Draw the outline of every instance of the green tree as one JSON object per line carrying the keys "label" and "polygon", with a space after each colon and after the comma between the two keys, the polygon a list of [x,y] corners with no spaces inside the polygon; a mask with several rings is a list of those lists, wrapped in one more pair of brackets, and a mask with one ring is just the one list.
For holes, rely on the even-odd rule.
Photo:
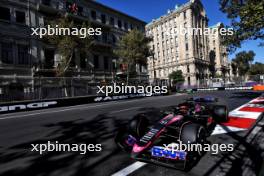
{"label": "green tree", "polygon": [[255,54],[253,51],[245,52],[247,51],[244,51],[237,53],[235,59],[233,59],[233,61],[237,66],[239,76],[244,77],[249,70],[250,68],[250,64],[253,62]]}
{"label": "green tree", "polygon": [[236,76],[237,74],[237,65],[233,60],[231,63],[232,70],[232,74]]}
{"label": "green tree", "polygon": [[[84,37],[79,34],[80,35],[54,35],[46,36],[46,38],[50,44],[55,45],[57,49],[58,52],[62,57],[56,69],[57,75],[58,76],[65,76],[65,75],[69,69],[70,65],[70,64],[73,60],[74,52],[78,51],[81,53],[85,53],[87,54],[90,50],[93,41],[91,37],[92,36],[87,35],[87,37]],[[86,29],[90,28],[90,24],[88,22],[84,22],[81,24],[77,23],[70,19],[65,17],[62,17],[57,20],[51,21],[50,22],[50,26],[56,28],[56,26],[59,28],[64,28],[78,31],[78,28],[86,28]]]}
{"label": "green tree", "polygon": [[209,54],[210,63],[209,67],[210,73],[211,71],[211,75],[214,79],[215,75],[216,69],[215,67],[216,63],[215,62],[215,58],[216,56],[215,51],[211,50]]}
{"label": "green tree", "polygon": [[251,75],[253,75],[264,74],[264,64],[257,62],[251,66],[248,73]]}
{"label": "green tree", "polygon": [[245,41],[246,40],[251,40],[260,39],[261,41],[260,45],[264,46],[263,45],[264,33],[263,27],[264,29],[264,1],[262,0],[220,0],[220,1],[221,10],[225,13],[226,13],[228,18],[231,19],[231,26],[234,30],[234,34],[235,35],[226,37],[224,43],[229,46],[229,50],[232,51],[241,46],[241,42]]}
{"label": "green tree", "polygon": [[181,70],[176,70],[178,71],[173,71],[173,72],[169,74],[169,78],[173,85],[174,86],[176,86],[176,90],[177,89],[179,85],[183,83],[185,80],[183,76],[183,74]]}
{"label": "green tree", "polygon": [[[61,55],[61,59],[59,63],[56,68],[56,75],[59,77],[64,77],[65,95],[66,96],[68,96],[67,85],[65,77],[67,76],[71,76],[72,75],[68,75],[71,65],[71,63],[74,63],[74,55],[77,51],[81,53],[87,54],[90,50],[91,47],[93,43],[92,37],[88,35],[86,37],[82,36],[81,36],[79,32],[78,35],[53,35],[45,36],[45,40],[50,44],[54,45],[57,49],[58,53]],[[89,22],[77,23],[74,21],[66,17],[61,17],[61,18],[54,20],[50,21],[50,26],[54,28],[60,28],[71,29],[71,33],[74,29],[76,31],[81,28],[86,28],[86,29],[90,28],[90,26]]]}
{"label": "green tree", "polygon": [[147,64],[147,57],[151,55],[151,52],[148,44],[151,40],[151,39],[147,37],[141,32],[137,30],[132,30],[121,38],[122,39],[118,41],[117,47],[114,51],[114,52],[120,59],[120,63],[125,64],[127,67],[126,72],[127,70],[127,85],[129,81],[129,75],[133,72],[135,72],[136,64],[145,65]]}

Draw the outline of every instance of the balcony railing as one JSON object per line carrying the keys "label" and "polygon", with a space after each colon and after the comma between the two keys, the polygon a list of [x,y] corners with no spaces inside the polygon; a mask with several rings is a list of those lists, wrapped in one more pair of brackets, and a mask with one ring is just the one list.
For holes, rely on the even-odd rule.
{"label": "balcony railing", "polygon": [[43,5],[50,6],[51,4],[51,0],[41,0],[41,2]]}
{"label": "balcony railing", "polygon": [[52,0],[41,0],[40,3],[37,4],[37,8],[39,12],[40,11],[44,13],[53,15],[57,13],[59,9],[59,4],[54,4],[50,1]]}

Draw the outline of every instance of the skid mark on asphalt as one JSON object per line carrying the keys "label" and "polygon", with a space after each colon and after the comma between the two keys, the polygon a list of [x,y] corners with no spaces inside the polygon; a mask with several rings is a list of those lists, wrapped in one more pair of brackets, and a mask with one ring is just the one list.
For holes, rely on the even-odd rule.
{"label": "skid mark on asphalt", "polygon": [[[213,131],[212,135],[222,134],[230,132],[236,132],[240,131],[247,130],[253,125],[264,110],[264,97],[260,97],[255,99],[254,99],[230,112],[229,113],[230,121],[216,126],[214,131]],[[141,168],[147,164],[147,163],[136,161],[138,162],[136,162],[117,172],[112,175],[113,176],[126,176]]]}

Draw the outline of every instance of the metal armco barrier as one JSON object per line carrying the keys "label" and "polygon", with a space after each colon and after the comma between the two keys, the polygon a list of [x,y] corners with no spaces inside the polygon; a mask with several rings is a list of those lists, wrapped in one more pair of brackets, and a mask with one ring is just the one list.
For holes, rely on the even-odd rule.
{"label": "metal armco barrier", "polygon": [[253,87],[219,87],[215,88],[199,88],[191,89],[194,91],[216,91],[231,90],[253,90]]}

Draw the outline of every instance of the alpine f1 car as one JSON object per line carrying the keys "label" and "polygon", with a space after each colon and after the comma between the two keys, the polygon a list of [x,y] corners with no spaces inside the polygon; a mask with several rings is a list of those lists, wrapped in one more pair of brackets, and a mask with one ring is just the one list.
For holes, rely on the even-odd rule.
{"label": "alpine f1 car", "polygon": [[166,112],[164,116],[154,124],[150,124],[149,120],[145,114],[140,114],[136,116],[130,121],[126,127],[119,129],[119,130],[115,138],[117,145],[122,149],[130,153],[131,158],[140,161],[151,163],[162,166],[183,170],[190,170],[200,159],[204,154],[203,152],[193,151],[172,150],[173,144],[201,144],[208,143],[207,137],[209,137],[214,129],[217,123],[221,123],[229,121],[227,107],[223,105],[216,105],[214,102],[218,99],[211,97],[194,97],[178,105],[168,112]]}

